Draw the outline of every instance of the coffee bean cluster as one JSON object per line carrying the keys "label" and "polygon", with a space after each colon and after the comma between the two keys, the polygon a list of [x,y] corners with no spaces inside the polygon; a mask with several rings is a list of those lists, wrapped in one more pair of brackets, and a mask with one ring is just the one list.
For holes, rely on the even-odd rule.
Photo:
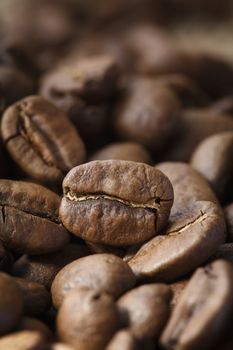
{"label": "coffee bean cluster", "polygon": [[[0,191],[0,350],[229,350],[233,348],[232,325],[233,321],[233,66],[222,58],[202,52],[195,53],[181,48],[158,24],[165,14],[159,2],[109,1],[48,1],[14,2],[17,15],[9,12],[9,20],[0,33]],[[196,11],[203,6],[201,1],[192,1],[184,6]],[[221,8],[218,1],[205,1],[205,8]],[[180,5],[181,1],[171,1],[173,8]]]}

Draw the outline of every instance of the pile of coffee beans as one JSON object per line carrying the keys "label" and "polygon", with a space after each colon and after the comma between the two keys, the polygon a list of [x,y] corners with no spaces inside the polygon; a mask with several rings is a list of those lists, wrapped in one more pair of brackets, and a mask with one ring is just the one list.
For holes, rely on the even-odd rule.
{"label": "pile of coffee beans", "polygon": [[[233,142],[233,65],[222,58],[203,52],[194,53],[181,48],[155,20],[163,17],[151,2],[103,1],[42,1],[15,2],[17,12],[9,16],[0,33],[0,232],[0,350],[229,350],[233,349]],[[125,20],[134,3],[136,13]],[[201,2],[192,2],[191,8],[201,6]],[[172,1],[174,7],[183,1]]]}

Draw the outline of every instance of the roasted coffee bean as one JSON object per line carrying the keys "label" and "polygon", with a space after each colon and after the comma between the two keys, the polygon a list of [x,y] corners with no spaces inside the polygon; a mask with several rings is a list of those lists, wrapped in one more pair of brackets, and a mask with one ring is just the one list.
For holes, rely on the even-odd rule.
{"label": "roasted coffee bean", "polygon": [[163,154],[163,160],[184,161],[188,162],[197,146],[206,138],[217,133],[229,131],[233,131],[233,120],[231,116],[226,114],[218,114],[214,112],[210,109],[202,109],[195,108],[189,109],[183,111],[180,116],[180,122],[174,142],[169,144],[169,147],[167,147],[167,151]]}
{"label": "roasted coffee bean", "polygon": [[15,280],[19,286],[22,292],[23,297],[24,309],[24,314],[30,316],[37,316],[45,313],[49,309],[50,305],[50,295],[44,286],[38,283],[28,281],[24,279],[20,278],[15,278]]}
{"label": "roasted coffee bean", "polygon": [[140,348],[138,343],[129,329],[124,329],[115,333],[115,334],[109,343],[106,348],[106,350],[123,350],[121,349],[128,350],[139,350]]}
{"label": "roasted coffee bean", "polygon": [[166,225],[173,201],[173,190],[168,178],[155,168],[142,163],[114,160],[108,161],[95,161],[84,164],[71,170],[63,181],[63,190],[64,194],[60,208],[60,217],[64,226],[72,233],[86,240],[96,243],[108,244],[114,246],[119,246],[135,244],[144,241],[157,234]]}
{"label": "roasted coffee bean", "polygon": [[179,102],[172,90],[165,86],[158,84],[153,80],[142,78],[138,78],[130,84],[125,96],[116,109],[115,128],[120,137],[125,140],[138,142],[154,151],[159,151],[165,147],[170,138],[174,136],[179,118],[180,113]]}
{"label": "roasted coffee bean", "polygon": [[100,350],[104,349],[108,342],[119,327],[119,317],[117,308],[114,302],[110,296],[106,294],[102,294],[93,290],[81,289],[74,289],[65,299],[58,313],[57,322],[57,326],[58,336],[60,340],[72,345],[79,350]]}
{"label": "roasted coffee bean", "polygon": [[15,67],[6,65],[0,65],[0,90],[5,102],[8,105],[17,101],[24,97],[33,93],[34,92],[34,88],[32,79],[27,75]]}
{"label": "roasted coffee bean", "polygon": [[203,176],[187,164],[179,162],[166,162],[155,165],[161,171],[168,177],[172,184],[174,192],[174,201],[173,206],[171,210],[171,217],[175,216],[177,211],[181,213],[183,208],[190,204],[194,203],[197,201],[210,201],[214,203],[218,204],[218,201],[213,191]]}
{"label": "roasted coffee bean", "polygon": [[200,143],[194,152],[191,159],[191,166],[204,176],[220,199],[224,200],[230,190],[231,186],[231,181],[233,174],[233,131],[218,134],[211,136]]}
{"label": "roasted coffee bean", "polygon": [[172,89],[175,93],[179,99],[183,107],[187,108],[188,107],[196,107],[207,106],[209,99],[205,92],[200,89],[196,82],[189,78],[188,76],[180,74],[166,74],[168,75],[163,75],[156,78],[156,83],[163,85],[161,86],[166,86]]}
{"label": "roasted coffee bean", "polygon": [[39,96],[30,96],[20,101],[7,109],[4,114],[2,119],[1,128],[2,137],[5,145],[11,156],[27,175],[39,181],[46,182],[55,182],[60,183],[67,172],[73,167],[83,162],[85,157],[85,150],[83,142],[66,116],[50,102]]}
{"label": "roasted coffee bean", "polygon": [[231,242],[233,242],[233,203],[230,204],[224,208],[225,217],[226,221],[228,237],[228,240]]}
{"label": "roasted coffee bean", "polygon": [[64,110],[69,114],[69,110],[63,107],[70,105],[67,101],[67,98],[69,102],[72,96],[73,102],[74,104],[78,102],[80,98],[92,104],[95,103],[100,104],[112,96],[116,89],[117,85],[118,75],[119,75],[117,63],[113,57],[109,55],[96,55],[98,56],[86,57],[77,60],[73,60],[64,65],[59,67],[44,77],[41,86],[41,94],[54,102],[59,107]]}
{"label": "roasted coffee bean", "polygon": [[135,277],[127,264],[120,258],[111,254],[97,254],[81,258],[65,266],[56,276],[51,289],[53,302],[54,306],[58,308],[61,304],[63,299],[72,289],[82,287],[93,289],[97,292],[102,293],[107,293],[116,298],[128,290],[134,287],[135,283]]}
{"label": "roasted coffee bean", "polygon": [[17,276],[25,279],[28,281],[35,282],[44,285],[48,289],[50,289],[52,283],[57,273],[66,265],[79,258],[89,254],[89,252],[85,245],[73,244],[69,244],[62,250],[56,253],[44,255],[29,257],[25,255],[17,260],[13,267],[13,274]]}
{"label": "roasted coffee bean", "polygon": [[23,312],[23,296],[20,288],[15,280],[10,276],[6,274],[1,272],[0,275],[0,335],[5,334],[15,328],[19,322],[21,316]]}
{"label": "roasted coffee bean", "polygon": [[132,142],[120,142],[116,143],[108,144],[101,149],[96,152],[92,155],[90,160],[121,160],[132,161],[150,164],[152,163],[151,157],[149,153],[146,149],[146,148],[139,144],[140,143]]}
{"label": "roasted coffee bean", "polygon": [[0,338],[0,350],[45,350],[47,345],[47,341],[43,334],[41,332],[35,331],[25,331],[27,330],[23,331],[12,333]]}
{"label": "roasted coffee bean", "polygon": [[52,338],[52,333],[50,329],[44,323],[37,319],[28,317],[23,317],[17,327],[17,331],[35,331],[39,332],[44,335],[45,338],[49,340],[53,339]]}
{"label": "roasted coffee bean", "polygon": [[211,345],[215,344],[216,339],[224,328],[231,315],[233,307],[232,293],[233,291],[233,272],[232,265],[220,259],[205,267],[197,269],[184,291],[178,303],[174,309],[171,317],[161,337],[161,343],[164,349],[180,349],[184,350],[199,349],[209,349]]}
{"label": "roasted coffee bean", "polygon": [[25,182],[8,180],[0,180],[0,203],[1,207],[0,224],[0,239],[6,247],[18,253],[39,254],[44,254],[62,249],[69,241],[69,234],[60,223],[58,216],[58,209],[60,201],[59,196],[46,188],[37,184]]}
{"label": "roasted coffee bean", "polygon": [[200,201],[189,205],[185,204],[183,208],[173,216],[167,228],[163,234],[155,237],[144,244],[141,247],[128,263],[138,279],[160,282],[170,282],[192,271],[206,261],[217,249],[220,244],[224,243],[225,237],[225,221],[221,209],[215,204],[211,202]]}
{"label": "roasted coffee bean", "polygon": [[123,324],[129,327],[135,338],[141,340],[149,338],[155,339],[154,338],[158,337],[168,318],[169,314],[169,305],[172,295],[170,288],[168,286],[161,284],[148,284],[136,288],[126,293],[118,300],[117,304],[119,309]]}

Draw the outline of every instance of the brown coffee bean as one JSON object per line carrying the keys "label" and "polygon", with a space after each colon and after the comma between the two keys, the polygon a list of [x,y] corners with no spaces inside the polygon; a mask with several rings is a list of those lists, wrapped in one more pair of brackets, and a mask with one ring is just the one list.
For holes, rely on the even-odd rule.
{"label": "brown coffee bean", "polygon": [[125,96],[118,106],[116,111],[115,126],[117,132],[121,138],[130,141],[138,142],[151,149],[157,152],[165,147],[170,138],[174,135],[179,119],[180,112],[179,107],[179,102],[172,90],[167,87],[160,84],[156,84],[157,81],[143,78],[136,78],[129,86]]}
{"label": "brown coffee bean", "polygon": [[58,208],[60,201],[59,196],[46,188],[37,184],[18,181],[6,180],[0,180],[0,203],[1,207],[0,218],[0,239],[6,247],[16,252],[32,254],[44,254],[62,249],[69,241],[69,234],[60,223],[58,216]]}
{"label": "brown coffee bean", "polygon": [[119,257],[109,254],[96,254],[81,258],[67,265],[59,272],[55,278],[51,288],[53,303],[57,309],[61,304],[63,299],[71,289],[82,287],[93,289],[100,293],[107,293],[116,298],[118,297],[126,291],[132,288],[135,284],[135,278],[129,266]]}
{"label": "brown coffee bean", "polygon": [[173,216],[167,228],[163,234],[156,237],[143,244],[134,256],[128,263],[131,268],[138,279],[148,280],[157,282],[172,281],[192,271],[209,258],[217,249],[220,244],[224,243],[225,237],[225,224],[222,212],[220,208],[215,204],[210,202],[199,201],[189,205],[185,205],[182,209]]}
{"label": "brown coffee bean", "polygon": [[[97,102],[99,104],[112,96],[116,89],[119,72],[117,63],[113,57],[109,55],[97,55],[90,57],[83,57],[79,59],[69,61],[65,64],[59,67],[44,77],[41,86],[41,94],[54,102],[58,106],[63,110],[63,105],[67,105],[67,99],[70,100],[70,96],[74,97],[74,104],[81,98],[91,103]],[[65,111],[69,114],[68,110]]]}
{"label": "brown coffee bean", "polygon": [[117,142],[119,143],[115,143],[109,144],[96,152],[93,154],[90,160],[122,160],[139,162],[144,163],[151,164],[152,162],[149,152],[147,151],[145,147],[144,147],[138,143],[134,142]]}
{"label": "brown coffee bean", "polygon": [[205,267],[197,269],[184,291],[178,303],[174,309],[171,317],[161,337],[161,343],[164,349],[183,349],[187,350],[196,349],[209,349],[215,342],[221,332],[224,328],[232,312],[233,306],[232,294],[233,290],[233,272],[232,265],[220,259]]}
{"label": "brown coffee bean", "polygon": [[0,275],[0,335],[4,334],[10,331],[16,327],[22,315],[23,311],[23,297],[20,288],[15,280],[10,276],[6,274],[1,272]]}
{"label": "brown coffee bean", "polygon": [[158,337],[169,316],[169,305],[172,295],[170,288],[168,286],[161,284],[148,284],[136,288],[126,293],[119,299],[117,303],[122,319],[122,323],[130,328],[130,330],[135,337],[140,340]]}
{"label": "brown coffee bean", "polygon": [[197,171],[187,164],[179,162],[166,162],[155,165],[161,171],[168,177],[172,184],[174,192],[174,201],[173,206],[171,210],[171,217],[175,216],[177,211],[180,213],[185,206],[196,202],[197,201],[210,201],[214,203],[218,204],[218,201],[213,191],[203,176],[198,173]]}
{"label": "brown coffee bean", "polygon": [[33,82],[29,76],[22,72],[17,68],[10,65],[0,65],[0,90],[6,104],[9,105],[24,97],[33,93],[34,89]]}
{"label": "brown coffee bean", "polygon": [[52,283],[57,273],[66,265],[79,258],[89,254],[89,252],[85,245],[73,244],[69,244],[62,250],[56,253],[44,255],[36,256],[31,256],[29,257],[25,255],[18,259],[13,267],[13,274],[17,276],[25,279],[28,281],[35,282],[44,285],[48,289],[50,289]]}
{"label": "brown coffee bean", "polygon": [[1,338],[0,339],[0,350],[46,350],[47,342],[43,334],[37,331],[28,331],[24,330],[26,331],[22,331],[9,334]]}
{"label": "brown coffee bean", "polygon": [[70,169],[84,161],[85,155],[85,149],[82,141],[65,114],[48,101],[39,96],[30,96],[20,101],[7,109],[4,114],[2,119],[1,128],[2,137],[5,145],[11,156],[27,175],[39,181],[45,182],[60,183],[65,175]]}
{"label": "brown coffee bean", "polygon": [[46,289],[42,284],[37,283],[28,281],[25,279],[19,278],[15,278],[15,280],[19,286],[22,292],[24,305],[24,314],[30,316],[37,316],[45,313],[49,309],[50,305],[50,295]]}
{"label": "brown coffee bean", "polygon": [[36,331],[42,334],[46,339],[51,340],[53,337],[51,330],[49,329],[47,325],[46,325],[38,319],[27,317],[23,317],[17,327],[17,332],[20,331]]}
{"label": "brown coffee bean", "polygon": [[84,164],[71,170],[63,181],[63,190],[64,194],[60,208],[60,217],[65,227],[74,234],[86,240],[96,243],[108,244],[114,246],[119,246],[135,244],[146,240],[155,235],[166,225],[172,204],[173,200],[173,192],[172,187],[167,177],[163,175],[160,171],[146,164],[140,163],[116,160],[108,161],[95,161]]}
{"label": "brown coffee bean", "polygon": [[195,150],[192,156],[190,164],[194,168],[200,173],[204,176],[220,199],[224,200],[230,189],[231,181],[233,174],[233,131],[231,132],[220,133],[209,137],[202,141]]}
{"label": "brown coffee bean", "polygon": [[123,350],[121,349],[128,350],[139,350],[139,345],[133,335],[130,330],[126,329],[124,329],[115,333],[115,334],[109,343],[106,348],[106,350]]}
{"label": "brown coffee bean", "polygon": [[119,327],[119,317],[116,305],[110,296],[105,294],[101,294],[93,290],[81,289],[75,289],[67,295],[58,313],[57,322],[57,330],[59,339],[72,345],[79,350],[100,350],[104,349],[108,342]]}
{"label": "brown coffee bean", "polygon": [[155,81],[163,86],[166,86],[173,90],[179,99],[183,107],[187,108],[188,107],[196,107],[207,106],[209,99],[205,92],[200,89],[196,82],[191,79],[187,76],[182,74],[168,74],[166,75],[158,76]]}
{"label": "brown coffee bean", "polygon": [[180,119],[179,130],[177,127],[177,134],[174,142],[169,145],[167,152],[163,154],[163,160],[183,161],[188,162],[191,156],[198,145],[206,138],[217,133],[229,131],[233,131],[233,120],[230,115],[224,114],[217,114],[209,109],[200,109],[195,108],[191,109],[187,109],[181,114]]}
{"label": "brown coffee bean", "polygon": [[231,242],[233,242],[233,203],[230,204],[224,208],[225,217],[226,221],[228,237],[228,240]]}

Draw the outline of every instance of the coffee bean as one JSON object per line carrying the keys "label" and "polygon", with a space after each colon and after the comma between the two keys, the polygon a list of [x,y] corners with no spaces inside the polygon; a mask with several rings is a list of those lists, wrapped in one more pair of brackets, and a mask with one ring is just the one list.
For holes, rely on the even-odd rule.
{"label": "coffee bean", "polygon": [[165,231],[162,235],[157,236],[141,246],[141,247],[128,263],[139,280],[145,280],[161,282],[174,281],[176,278],[181,277],[192,271],[209,258],[217,249],[220,244],[224,243],[225,237],[225,222],[220,208],[215,204],[210,202],[200,201],[188,206],[188,205],[179,212],[176,213]]}
{"label": "coffee bean", "polygon": [[230,204],[224,208],[225,217],[227,226],[228,238],[229,241],[232,242],[233,242],[233,203]]}
{"label": "coffee bean", "polygon": [[116,298],[118,297],[126,291],[132,288],[135,284],[135,278],[129,266],[120,258],[110,254],[97,254],[81,258],[65,266],[57,275],[52,285],[51,291],[54,306],[58,308],[61,304],[63,299],[71,289],[82,287],[93,289],[97,292],[102,293],[104,292],[109,294]]}
{"label": "coffee bean", "polygon": [[[146,240],[155,235],[166,225],[172,204],[173,200],[173,192],[172,187],[168,179],[158,170],[145,164],[125,161],[112,160],[108,161],[95,161],[76,167],[70,171],[64,180],[63,185],[63,190],[64,194],[60,208],[60,217],[64,226],[72,233],[86,240],[96,243],[100,243],[118,246],[135,244]],[[130,181],[130,187],[127,185]]]}
{"label": "coffee bean", "polygon": [[50,295],[44,286],[38,283],[28,281],[24,279],[20,278],[15,278],[15,280],[19,286],[22,292],[24,305],[24,314],[30,316],[37,316],[45,313],[49,309],[50,305]]}
{"label": "coffee bean", "polygon": [[10,276],[6,274],[1,272],[0,275],[0,333],[1,335],[5,334],[10,331],[16,327],[22,315],[23,311],[23,296],[20,288],[15,280]]}
{"label": "coffee bean", "polygon": [[50,102],[39,96],[30,96],[20,101],[7,109],[3,115],[1,127],[2,136],[5,146],[12,157],[27,175],[42,182],[55,182],[60,183],[67,172],[73,167],[83,162],[85,155],[85,150],[83,142],[66,116]]}
{"label": "coffee bean", "polygon": [[45,350],[47,345],[47,342],[43,334],[37,331],[28,331],[24,330],[26,331],[15,332],[0,338],[0,350],[26,350],[24,349],[31,350]]}
{"label": "coffee bean", "polygon": [[170,143],[167,149],[166,153],[163,154],[163,160],[183,161],[188,162],[197,146],[206,138],[217,133],[229,131],[233,131],[233,120],[230,115],[224,114],[217,114],[210,109],[202,109],[194,108],[192,109],[188,109],[183,111],[180,116],[180,120],[179,129],[177,129],[176,137],[173,143]]}
{"label": "coffee bean", "polygon": [[233,306],[232,296],[233,288],[233,270],[231,265],[227,261],[218,260],[205,267],[197,269],[184,291],[178,303],[174,309],[171,317],[161,337],[161,343],[164,349],[209,349],[211,345],[215,344],[215,340],[226,324],[232,312]]}
{"label": "coffee bean", "polygon": [[130,330],[135,337],[140,340],[150,338],[154,339],[154,338],[158,337],[168,318],[169,314],[169,304],[172,294],[170,289],[168,286],[160,284],[151,284],[147,285],[144,285],[131,290],[122,296],[117,303],[122,319],[122,323],[130,328]]}
{"label": "coffee bean", "polygon": [[133,335],[130,331],[130,330],[125,329],[124,331],[124,329],[115,333],[115,334],[109,343],[106,348],[106,350],[123,350],[121,349],[128,350],[139,350],[139,345]]}
{"label": "coffee bean", "polygon": [[115,143],[109,144],[96,152],[92,156],[90,160],[122,160],[139,162],[144,163],[151,164],[152,162],[149,152],[147,151],[145,147],[144,147],[138,143],[134,142],[117,142],[119,143]]}
{"label": "coffee bean", "polygon": [[28,317],[23,317],[17,327],[17,331],[36,331],[42,334],[46,339],[51,340],[52,338],[52,333],[50,329],[43,323],[39,320],[34,318]]}
{"label": "coffee bean", "polygon": [[51,100],[62,109],[63,104],[66,98],[69,98],[70,95],[78,98],[82,98],[87,101],[94,103],[96,100],[99,104],[101,100],[104,101],[108,98],[115,92],[118,76],[119,74],[117,64],[113,57],[109,55],[97,55],[90,57],[84,57],[76,61],[72,61],[69,65],[65,65],[60,67],[43,78],[41,89],[41,94]]}
{"label": "coffee bean", "polygon": [[108,342],[119,327],[119,318],[117,308],[112,299],[109,295],[100,293],[93,290],[81,289],[75,289],[67,295],[58,313],[57,322],[57,328],[59,339],[72,345],[79,350],[100,350],[104,349]]}
{"label": "coffee bean", "polygon": [[174,134],[176,130],[177,123],[179,123],[179,102],[172,90],[165,86],[159,85],[153,80],[142,78],[136,79],[130,84],[125,96],[118,106],[116,111],[115,126],[117,132],[123,140],[138,142],[151,149],[157,152],[164,148],[167,143]]}
{"label": "coffee bean", "polygon": [[171,218],[178,212],[180,213],[184,207],[197,201],[210,201],[214,203],[218,204],[218,201],[213,191],[203,176],[187,164],[179,162],[166,162],[155,165],[161,171],[168,177],[172,184],[174,192],[174,201],[173,206],[171,210]]}
{"label": "coffee bean", "polygon": [[218,195],[219,199],[224,200],[230,190],[231,184],[231,179],[233,175],[233,130],[232,132],[228,132],[216,134],[207,138],[198,145],[192,156],[191,161],[191,166],[194,168],[205,177],[217,195]]}
{"label": "coffee bean", "polygon": [[36,184],[18,181],[4,180],[0,180],[0,203],[1,207],[0,224],[0,238],[4,245],[15,252],[34,254],[43,254],[60,250],[69,240],[69,234],[60,223],[58,216],[58,208],[60,200],[57,195],[46,188]]}
{"label": "coffee bean", "polygon": [[29,257],[25,255],[18,259],[14,265],[12,273],[16,276],[26,279],[28,281],[38,283],[44,285],[48,289],[50,289],[52,283],[57,273],[66,265],[79,258],[89,254],[89,252],[85,245],[73,244],[68,244],[64,249],[56,253],[43,255],[33,256]]}

